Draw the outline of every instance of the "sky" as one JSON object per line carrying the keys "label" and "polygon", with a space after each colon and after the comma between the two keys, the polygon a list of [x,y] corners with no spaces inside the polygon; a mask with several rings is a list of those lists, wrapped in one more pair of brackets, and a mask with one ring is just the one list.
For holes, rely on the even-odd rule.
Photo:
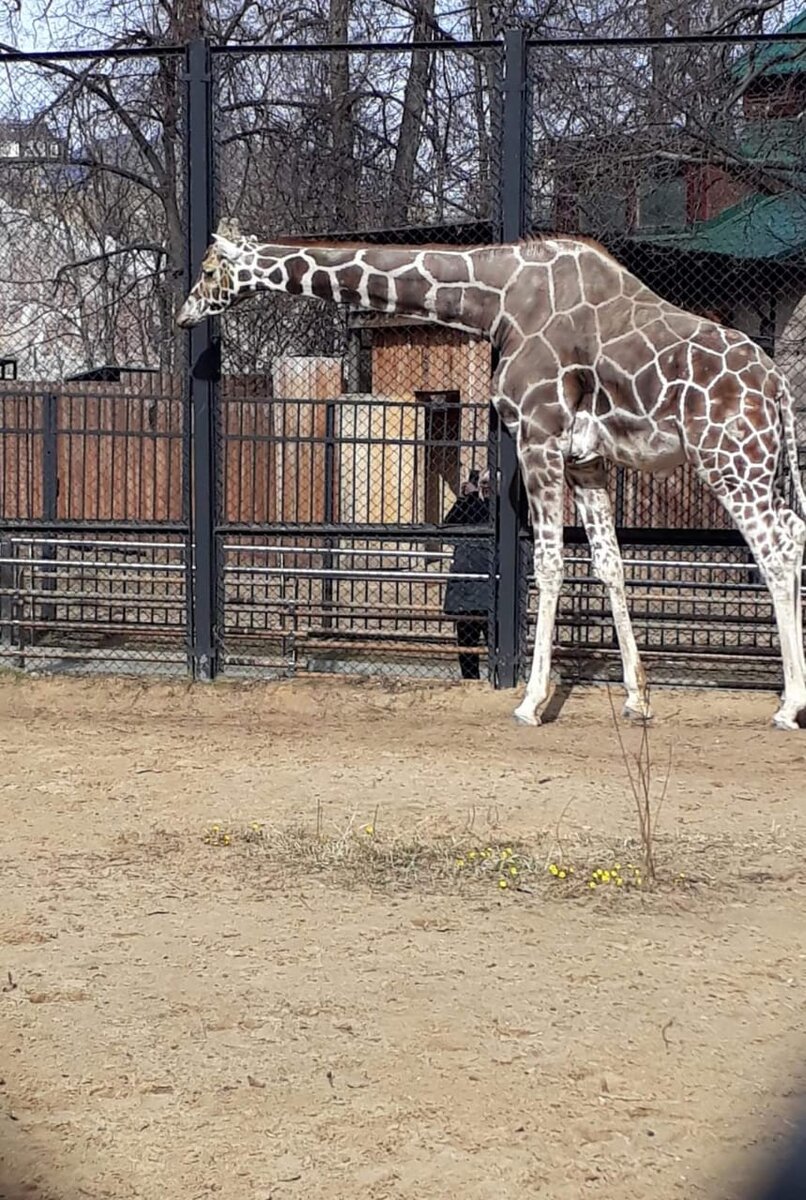
{"label": "sky", "polygon": [[[13,10],[19,2],[19,12],[13,14],[11,20],[0,17],[0,39],[22,50],[41,51],[72,48],[78,45],[101,45],[102,39],[95,34],[90,35],[83,30],[79,20],[58,15],[58,9],[47,0],[0,0],[0,14]],[[781,4],[768,14],[764,25],[768,31],[777,29],[806,9],[806,0],[782,0]],[[437,12],[457,13],[456,0],[437,1]],[[102,19],[93,13],[92,25],[103,32]],[[71,12],[76,13],[79,4],[70,4]],[[114,36],[110,21],[109,40]],[[49,13],[43,20],[43,7]],[[399,8],[395,16],[400,17]],[[398,34],[393,31],[391,37]]]}

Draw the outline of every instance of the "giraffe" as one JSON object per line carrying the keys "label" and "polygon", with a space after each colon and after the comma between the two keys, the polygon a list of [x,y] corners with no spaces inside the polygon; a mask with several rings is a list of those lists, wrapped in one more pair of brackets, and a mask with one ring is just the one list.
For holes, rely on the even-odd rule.
{"label": "giraffe", "polygon": [[[221,222],[205,255],[199,275],[177,314],[177,325],[186,329],[262,291],[279,291],[428,320],[489,340],[499,352],[492,383],[492,402],[515,441],[533,529],[535,576],[539,591],[536,634],[526,692],[513,715],[522,723],[535,726],[549,697],[552,640],[563,573],[563,493],[570,486],[590,545],[593,571],[608,591],[623,668],[626,717],[651,719],[646,673],[637,648],[627,604],[623,566],[605,481],[606,461],[666,477],[686,461],[716,495],[747,542],[773,600],[785,684],[773,725],[791,731],[806,724],[806,687],[801,580],[806,531],[806,494],[799,472],[792,397],[785,378],[764,351],[745,334],[679,308],[659,297],[591,238],[541,235],[519,243],[470,247],[373,245],[282,239],[269,243],[242,234],[234,222]],[[784,450],[794,477],[798,513],[776,491],[775,474]]]}

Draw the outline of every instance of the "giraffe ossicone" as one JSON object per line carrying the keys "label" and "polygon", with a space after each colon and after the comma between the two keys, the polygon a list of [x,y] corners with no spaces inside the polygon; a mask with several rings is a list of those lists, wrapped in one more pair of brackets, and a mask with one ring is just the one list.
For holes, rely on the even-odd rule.
{"label": "giraffe ossicone", "polygon": [[[806,726],[806,665],[803,635],[802,566],[806,535],[806,494],[800,475],[792,398],[787,382],[772,360],[749,336],[665,302],[592,240],[545,236],[522,243],[467,248],[386,246],[282,240],[267,243],[241,234],[234,222],[222,222],[206,252],[198,277],[176,318],[185,329],[263,291],[279,291],[425,319],[489,339],[500,353],[491,388],[493,402],[515,441],[531,517],[539,599],[535,643],[526,693],[514,716],[535,725],[549,696],[552,640],[563,570],[563,493],[570,486],[590,544],[593,570],[608,590],[623,666],[627,716],[650,717],[647,685],[628,610],[623,566],[605,480],[605,461],[665,476],[687,461],[718,498],[749,545],[773,601],[783,663],[784,689],[773,723],[784,730]],[[793,477],[797,511],[787,505],[776,487],[776,470],[785,451]]]}

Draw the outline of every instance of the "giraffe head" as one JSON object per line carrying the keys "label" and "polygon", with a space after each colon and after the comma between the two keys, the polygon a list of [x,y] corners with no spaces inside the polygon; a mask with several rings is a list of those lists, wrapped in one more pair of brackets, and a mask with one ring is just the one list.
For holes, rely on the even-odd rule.
{"label": "giraffe head", "polygon": [[202,261],[199,274],[176,317],[177,324],[182,328],[191,328],[207,318],[221,314],[233,305],[254,294],[254,274],[243,259],[248,240],[242,237],[236,222],[221,220]]}

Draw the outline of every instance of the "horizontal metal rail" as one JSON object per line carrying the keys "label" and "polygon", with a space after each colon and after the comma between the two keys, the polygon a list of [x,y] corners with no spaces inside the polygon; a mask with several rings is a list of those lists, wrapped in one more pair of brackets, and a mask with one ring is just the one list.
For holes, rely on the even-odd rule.
{"label": "horizontal metal rail", "polygon": [[452,579],[471,581],[487,581],[491,576],[483,574],[446,572],[398,572],[391,569],[384,571],[337,569],[246,566],[225,566],[223,570],[225,575],[247,575],[329,579],[343,579],[406,582],[422,582],[435,583]]}

